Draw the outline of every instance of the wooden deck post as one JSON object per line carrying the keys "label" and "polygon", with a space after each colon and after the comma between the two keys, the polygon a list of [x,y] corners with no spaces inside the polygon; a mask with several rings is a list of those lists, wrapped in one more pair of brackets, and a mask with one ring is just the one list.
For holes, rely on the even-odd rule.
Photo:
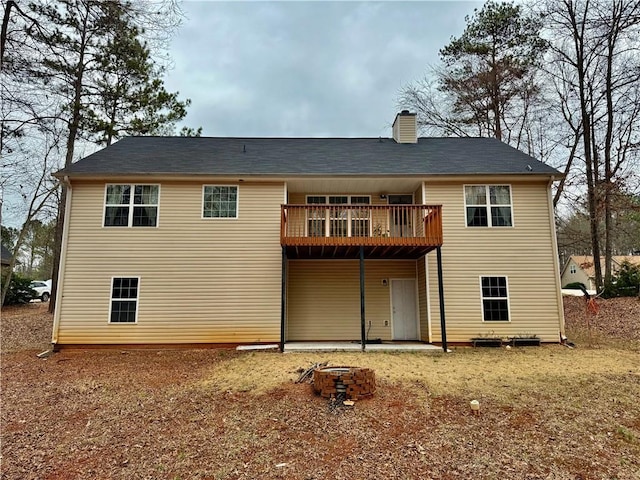
{"label": "wooden deck post", "polygon": [[364,352],[366,348],[366,339],[365,316],[365,286],[364,253],[364,246],[360,246],[360,300],[361,322],[361,337],[362,351]]}
{"label": "wooden deck post", "polygon": [[447,349],[446,326],[445,315],[444,292],[443,284],[442,263],[441,246],[436,247],[437,263],[438,287],[439,299],[440,315],[441,331],[442,347],[444,352],[447,353],[448,347]]}
{"label": "wooden deck post", "polygon": [[282,246],[282,255],[281,278],[281,314],[280,337],[280,351],[284,353],[285,335],[285,329],[286,307],[286,281],[287,283],[286,270],[287,262],[286,247]]}

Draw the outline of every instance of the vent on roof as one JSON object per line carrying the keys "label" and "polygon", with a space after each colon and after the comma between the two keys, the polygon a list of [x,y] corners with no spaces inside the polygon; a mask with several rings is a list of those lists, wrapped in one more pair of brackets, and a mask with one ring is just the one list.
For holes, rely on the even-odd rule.
{"label": "vent on roof", "polygon": [[398,143],[417,143],[417,126],[416,113],[411,113],[407,110],[403,110],[397,114],[392,127],[394,140]]}

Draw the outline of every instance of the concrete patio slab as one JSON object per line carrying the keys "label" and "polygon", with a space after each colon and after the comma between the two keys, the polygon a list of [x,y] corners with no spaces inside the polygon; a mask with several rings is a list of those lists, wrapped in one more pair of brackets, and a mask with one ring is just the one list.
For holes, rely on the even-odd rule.
{"label": "concrete patio slab", "polygon": [[[349,342],[286,342],[284,349],[285,353],[292,352],[331,351],[361,351],[361,344]],[[420,343],[398,343],[389,342],[378,344],[366,344],[366,352],[391,351],[438,353],[442,353],[442,348],[435,345]]]}

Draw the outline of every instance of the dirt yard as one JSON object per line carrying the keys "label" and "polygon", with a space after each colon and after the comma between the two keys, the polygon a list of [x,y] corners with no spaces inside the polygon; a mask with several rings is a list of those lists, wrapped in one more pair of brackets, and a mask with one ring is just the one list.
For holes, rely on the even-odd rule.
{"label": "dirt yard", "polygon": [[[640,301],[633,299],[601,301],[600,315],[590,318],[588,331],[583,299],[567,298],[565,307],[569,338],[577,343],[575,350],[556,345],[533,348],[495,349],[457,349],[451,354],[308,354],[240,353],[230,350],[110,350],[64,351],[42,360],[34,355],[48,346],[51,324],[45,303],[2,310],[1,473],[1,479],[74,479],[97,478],[130,479],[380,479],[640,479]],[[313,394],[310,384],[293,384],[299,370],[319,361],[374,368],[379,389],[373,398],[357,402],[354,407],[331,408],[327,401]],[[468,407],[470,399],[480,400],[480,415],[473,415]]]}

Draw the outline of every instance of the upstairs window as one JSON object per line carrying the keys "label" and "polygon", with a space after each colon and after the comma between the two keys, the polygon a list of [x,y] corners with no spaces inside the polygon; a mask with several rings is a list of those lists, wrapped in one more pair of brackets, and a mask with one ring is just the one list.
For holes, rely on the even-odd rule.
{"label": "upstairs window", "polygon": [[159,185],[110,184],[106,186],[104,222],[102,224],[106,227],[156,227],[158,218]]}
{"label": "upstairs window", "polygon": [[570,272],[571,274],[575,274],[577,273],[577,269],[575,265],[572,264],[570,267]]}
{"label": "upstairs window", "polygon": [[501,276],[489,277],[491,276],[483,277],[481,279],[482,309],[483,321],[510,321],[509,312],[507,277]]}
{"label": "upstairs window", "polygon": [[138,293],[139,291],[139,277],[116,277],[112,279],[109,322],[112,323],[136,323],[137,319]]}
{"label": "upstairs window", "polygon": [[238,186],[205,185],[203,188],[203,218],[230,218],[234,219],[238,218]]}
{"label": "upstairs window", "polygon": [[469,227],[511,227],[513,224],[512,216],[511,193],[509,185],[468,185],[464,187],[465,198],[466,224]]}

